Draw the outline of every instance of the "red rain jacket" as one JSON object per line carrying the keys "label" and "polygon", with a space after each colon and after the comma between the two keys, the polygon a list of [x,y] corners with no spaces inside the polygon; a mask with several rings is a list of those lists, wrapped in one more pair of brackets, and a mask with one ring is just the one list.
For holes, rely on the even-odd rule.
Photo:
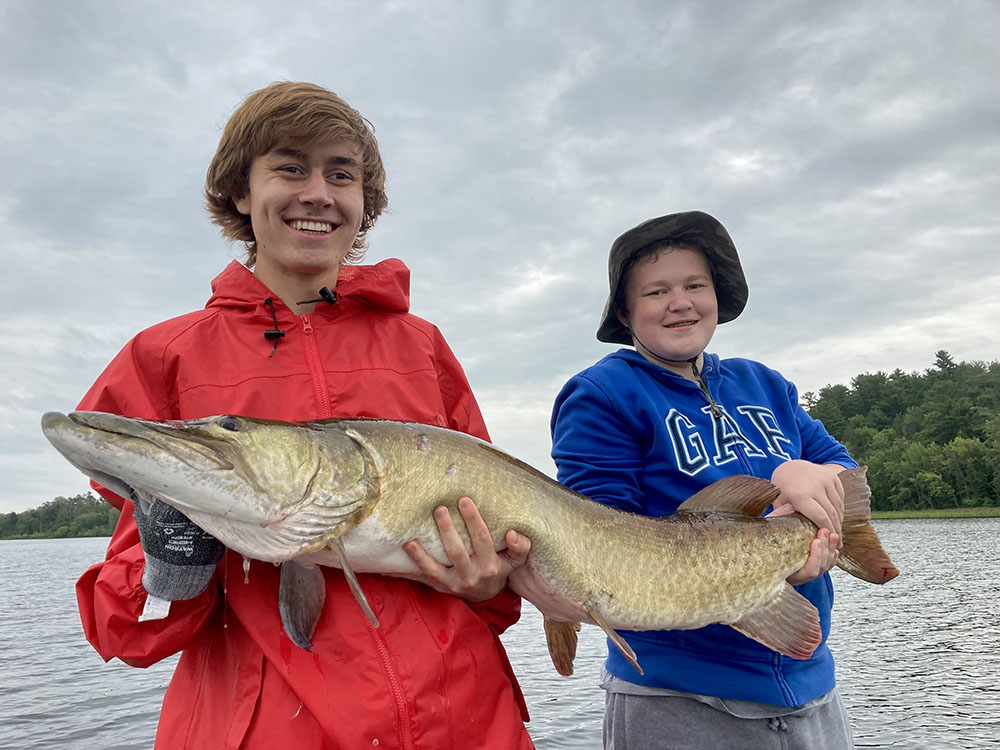
{"label": "red rain jacket", "polygon": [[[147,596],[141,585],[144,559],[130,503],[99,486],[97,490],[122,513],[104,561],[88,569],[76,586],[85,635],[102,657],[143,667],[183,650],[162,706],[155,747],[167,750],[241,748],[466,750],[473,747],[509,750],[533,747],[522,722],[528,719],[524,701],[498,635],[520,617],[520,599],[507,589],[489,602],[473,604],[403,579],[361,574],[359,580],[382,626],[376,630],[368,623],[339,570],[326,567],[326,604],[309,653],[293,645],[282,630],[277,605],[279,568],[255,561],[245,578],[241,556],[228,551],[207,591],[192,600],[174,603],[166,620],[137,622]],[[488,439],[486,428],[462,369],[436,327],[408,313],[409,270],[395,258],[375,265],[342,268],[334,306],[321,302],[311,314],[296,316],[243,266],[234,261],[213,281],[213,294],[205,309],[161,323],[138,334],[114,359],[85,396],[78,408],[157,420],[194,418],[222,413],[293,421],[334,417],[378,417],[443,426]],[[283,337],[265,337],[268,330],[284,330]]]}

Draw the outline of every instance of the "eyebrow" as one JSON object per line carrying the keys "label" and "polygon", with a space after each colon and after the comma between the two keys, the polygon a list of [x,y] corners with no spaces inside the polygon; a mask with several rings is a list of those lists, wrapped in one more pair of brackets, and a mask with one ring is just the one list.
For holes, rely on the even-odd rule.
{"label": "eyebrow", "polygon": [[[363,167],[359,161],[349,156],[338,155],[330,157],[326,161],[326,166],[349,166],[359,168]],[[292,147],[276,148],[271,154],[279,156],[304,160],[308,157],[307,153],[299,149]]]}

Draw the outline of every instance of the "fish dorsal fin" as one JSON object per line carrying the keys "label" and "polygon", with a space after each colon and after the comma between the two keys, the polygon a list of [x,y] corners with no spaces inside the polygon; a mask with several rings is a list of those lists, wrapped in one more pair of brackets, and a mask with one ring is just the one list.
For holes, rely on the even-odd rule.
{"label": "fish dorsal fin", "polygon": [[778,497],[780,490],[765,479],[743,475],[738,475],[721,479],[704,488],[688,499],[677,509],[677,513],[700,513],[714,511],[745,514],[751,517],[759,517]]}

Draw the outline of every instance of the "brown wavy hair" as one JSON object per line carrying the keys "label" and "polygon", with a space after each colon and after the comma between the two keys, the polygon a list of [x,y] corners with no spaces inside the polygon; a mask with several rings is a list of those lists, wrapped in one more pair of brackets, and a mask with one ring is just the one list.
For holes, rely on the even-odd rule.
{"label": "brown wavy hair", "polygon": [[389,204],[384,189],[386,176],[372,124],[336,94],[318,85],[304,82],[276,82],[249,95],[228,120],[206,176],[205,195],[208,211],[227,239],[246,243],[248,268],[256,262],[256,244],[250,217],[237,211],[235,200],[245,197],[249,189],[249,171],[254,159],[276,148],[299,143],[308,145],[343,140],[355,143],[360,150],[363,175],[364,212],[359,232],[345,261],[357,263],[364,256],[367,232]]}

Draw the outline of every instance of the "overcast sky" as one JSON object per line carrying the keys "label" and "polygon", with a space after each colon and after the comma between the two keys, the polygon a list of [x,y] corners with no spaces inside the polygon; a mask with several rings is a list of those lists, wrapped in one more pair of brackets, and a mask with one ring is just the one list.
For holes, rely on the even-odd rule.
{"label": "overcast sky", "polygon": [[367,262],[400,256],[412,270],[412,311],[438,324],[465,366],[496,444],[550,474],[548,418],[553,399],[565,379],[615,349],[593,338],[607,291],[606,252],[619,233],[650,217],[697,207],[720,218],[735,239],[750,285],[750,302],[740,319],[719,328],[710,351],[764,360],[809,392],[876,370],[923,371],[943,348],[957,360],[1000,360],[1000,3],[990,0],[671,2],[396,0],[209,3],[76,0],[5,0],[0,7],[0,242],[3,306],[0,316],[0,464],[5,478],[0,511],[19,510],[86,490],[86,480],[47,444],[37,425],[44,410],[70,411],[110,359],[138,329],[204,305],[211,280],[242,248],[227,244],[207,218],[201,199],[204,174],[227,117],[248,93],[276,80],[312,80],[340,94],[374,124],[387,168],[390,209],[371,233]]}

